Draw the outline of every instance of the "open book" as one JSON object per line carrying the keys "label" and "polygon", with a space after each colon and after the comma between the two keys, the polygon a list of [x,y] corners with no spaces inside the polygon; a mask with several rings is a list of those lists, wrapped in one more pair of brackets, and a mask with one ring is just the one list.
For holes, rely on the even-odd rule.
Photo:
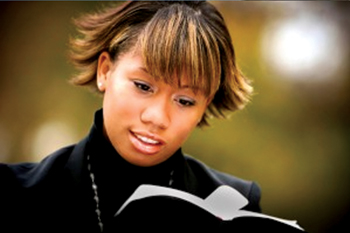
{"label": "open book", "polygon": [[[182,224],[187,228],[186,226],[191,226],[195,229],[201,228],[206,229],[226,229],[225,232],[229,232],[227,229],[239,227],[241,229],[254,229],[267,230],[270,232],[300,232],[304,231],[296,222],[275,217],[264,214],[242,210],[242,208],[248,204],[248,200],[236,190],[229,186],[224,185],[219,187],[210,195],[207,198],[203,199],[186,192],[166,187],[151,185],[141,185],[135,191],[115,214],[115,218],[121,222],[127,222],[128,227],[139,224],[152,225],[160,226],[162,224],[167,227],[172,226],[171,228],[178,227]],[[275,231],[269,230],[273,228],[278,229]]]}

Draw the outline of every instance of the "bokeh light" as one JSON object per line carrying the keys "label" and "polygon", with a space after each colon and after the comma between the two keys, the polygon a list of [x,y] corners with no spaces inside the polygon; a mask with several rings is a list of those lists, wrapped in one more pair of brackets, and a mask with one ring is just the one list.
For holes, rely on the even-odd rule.
{"label": "bokeh light", "polygon": [[73,144],[80,139],[75,131],[76,129],[65,122],[60,120],[55,120],[53,119],[47,122],[43,122],[34,132],[32,137],[28,137],[28,143],[27,145],[29,153],[33,156],[33,161],[39,161],[49,154],[55,151],[60,148]]}
{"label": "bokeh light", "polygon": [[348,46],[342,40],[340,29],[331,19],[326,19],[320,15],[307,14],[303,12],[296,17],[290,18],[270,22],[266,25],[263,37],[262,44],[263,53],[266,64],[276,71],[281,78],[288,78],[296,81],[309,82],[321,82],[336,78],[342,78],[337,73],[343,64],[345,56],[344,46]]}

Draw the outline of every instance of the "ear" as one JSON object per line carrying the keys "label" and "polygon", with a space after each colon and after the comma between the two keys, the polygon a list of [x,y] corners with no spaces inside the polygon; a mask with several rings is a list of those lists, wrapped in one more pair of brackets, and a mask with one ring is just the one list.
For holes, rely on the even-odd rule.
{"label": "ear", "polygon": [[113,63],[110,56],[108,52],[102,52],[100,55],[98,60],[97,75],[96,82],[97,80],[97,86],[99,90],[99,91],[104,92],[106,88],[108,77],[109,79],[110,72],[112,68],[113,64]]}

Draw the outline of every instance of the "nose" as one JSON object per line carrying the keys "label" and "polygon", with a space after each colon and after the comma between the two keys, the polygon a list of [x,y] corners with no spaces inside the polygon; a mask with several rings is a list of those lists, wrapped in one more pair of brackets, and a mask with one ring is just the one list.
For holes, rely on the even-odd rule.
{"label": "nose", "polygon": [[158,98],[157,100],[153,101],[152,101],[146,106],[144,108],[141,114],[141,121],[146,124],[151,124],[153,127],[162,129],[166,129],[169,125],[171,121],[170,118],[170,104],[166,102],[168,101],[166,99],[162,99]]}

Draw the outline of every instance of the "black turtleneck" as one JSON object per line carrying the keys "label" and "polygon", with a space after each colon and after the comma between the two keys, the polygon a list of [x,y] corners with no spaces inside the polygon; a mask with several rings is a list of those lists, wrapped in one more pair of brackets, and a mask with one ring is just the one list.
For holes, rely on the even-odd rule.
{"label": "black turtleneck", "polygon": [[[68,146],[56,151],[38,163],[0,164],[0,182],[2,189],[0,193],[0,214],[2,221],[2,229],[14,229],[10,232],[34,231],[39,232],[46,232],[54,230],[58,232],[63,232],[69,230],[75,232],[99,232],[98,219],[95,212],[96,208],[92,186],[87,164],[87,154],[90,158],[91,169],[95,176],[95,182],[98,188],[101,215],[105,232],[116,232],[119,222],[114,219],[115,213],[140,184],[154,184],[168,187],[171,173],[173,171],[173,188],[188,192],[201,198],[205,198],[221,185],[228,185],[236,189],[249,200],[249,204],[243,209],[260,212],[260,189],[254,182],[246,181],[238,178],[212,169],[201,162],[189,156],[183,155],[180,149],[166,161],[153,167],[139,167],[128,163],[117,153],[115,149],[103,135],[103,121],[102,110],[96,111],[94,124],[88,136],[75,145]],[[143,213],[139,217],[145,216],[149,213],[147,209],[143,209]],[[158,214],[169,217],[165,212],[160,211]],[[152,221],[157,220],[156,216],[150,215]],[[118,224],[113,227],[114,223]]]}
{"label": "black turtleneck", "polygon": [[88,144],[87,151],[91,158],[91,169],[95,176],[96,184],[98,188],[98,194],[100,201],[101,219],[106,226],[112,220],[114,215],[121,206],[140,184],[152,184],[165,186],[169,186],[169,182],[172,177],[173,180],[172,172],[176,173],[175,167],[182,163],[181,162],[182,154],[180,149],[171,157],[166,161],[160,164],[150,167],[140,167],[129,163],[121,157],[103,133],[103,117],[102,110],[98,110],[95,115],[94,125],[91,131]]}

